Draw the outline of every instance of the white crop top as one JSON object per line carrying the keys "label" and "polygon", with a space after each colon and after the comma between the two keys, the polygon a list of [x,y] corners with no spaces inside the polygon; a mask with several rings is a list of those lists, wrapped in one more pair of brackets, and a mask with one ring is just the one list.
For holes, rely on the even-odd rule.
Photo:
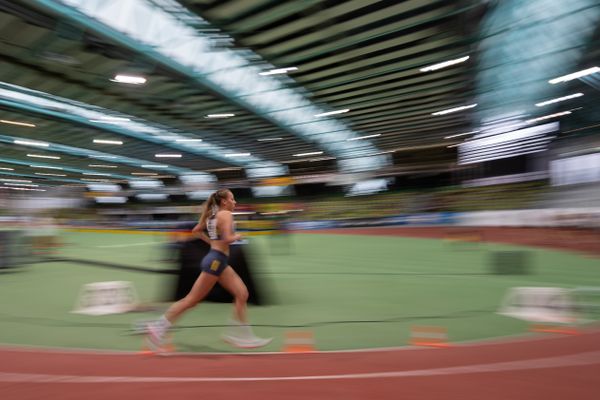
{"label": "white crop top", "polygon": [[[209,218],[208,218],[206,223],[208,235],[211,240],[221,240],[222,238],[219,232],[218,233],[217,220],[216,215],[214,215]],[[235,233],[235,222],[232,222],[232,233],[236,234]]]}

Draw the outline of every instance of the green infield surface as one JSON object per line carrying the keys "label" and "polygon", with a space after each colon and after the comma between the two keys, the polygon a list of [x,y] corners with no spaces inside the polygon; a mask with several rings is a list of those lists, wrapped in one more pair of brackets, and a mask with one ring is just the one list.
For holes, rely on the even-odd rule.
{"label": "green infield surface", "polygon": [[[266,306],[249,306],[250,319],[258,336],[275,338],[270,345],[258,351],[280,351],[287,332],[312,331],[317,350],[333,350],[401,346],[409,345],[411,326],[437,326],[447,330],[448,341],[455,342],[485,339],[527,333],[527,322],[496,314],[507,291],[512,287],[533,286],[570,288],[579,287],[600,287],[600,267],[597,260],[572,252],[485,243],[457,243],[441,240],[398,237],[301,233],[286,237],[268,236],[251,237],[247,246],[251,267],[260,291],[269,300]],[[131,330],[136,322],[158,317],[168,304],[163,301],[174,291],[176,276],[157,272],[178,268],[167,260],[167,234],[109,233],[66,231],[61,233],[62,246],[51,261],[38,262],[0,271],[0,343],[7,344],[122,350],[140,350],[142,339]],[[183,316],[174,332],[174,344],[179,351],[206,351],[229,352],[237,351],[221,341],[220,336],[233,308],[229,304],[203,303]],[[96,316],[72,313],[83,284],[107,281],[127,281],[132,283],[142,304],[153,306],[155,310]],[[491,258],[494,253],[505,251],[527,252],[528,274],[492,274]]]}

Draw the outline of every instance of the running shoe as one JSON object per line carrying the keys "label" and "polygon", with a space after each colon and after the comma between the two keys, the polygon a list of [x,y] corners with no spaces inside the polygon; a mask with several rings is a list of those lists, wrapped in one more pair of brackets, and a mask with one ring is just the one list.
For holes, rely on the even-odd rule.
{"label": "running shoe", "polygon": [[255,336],[251,337],[243,338],[227,334],[223,334],[222,339],[229,344],[239,348],[243,348],[248,349],[253,348],[257,348],[265,346],[272,342],[273,338],[260,338]]}
{"label": "running shoe", "polygon": [[166,337],[165,331],[155,324],[157,323],[150,323],[146,324],[145,328],[146,334],[145,339],[145,343],[150,351],[157,352],[164,352],[169,351],[170,345]]}

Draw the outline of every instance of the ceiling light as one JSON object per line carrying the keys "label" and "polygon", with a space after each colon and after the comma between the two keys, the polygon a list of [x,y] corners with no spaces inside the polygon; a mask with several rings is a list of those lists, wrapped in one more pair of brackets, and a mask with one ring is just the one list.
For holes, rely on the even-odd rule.
{"label": "ceiling light", "polygon": [[168,165],[167,165],[150,164],[146,165],[141,165],[142,168],[168,168]]}
{"label": "ceiling light", "polygon": [[0,123],[16,125],[20,126],[31,127],[36,127],[36,125],[35,124],[20,122],[16,121],[4,120],[0,120]]}
{"label": "ceiling light", "polygon": [[270,71],[260,72],[259,75],[265,76],[279,74],[284,74],[290,71],[294,71],[299,69],[296,67],[286,67],[288,68],[283,68],[268,70]]}
{"label": "ceiling light", "polygon": [[47,190],[43,189],[34,189],[18,187],[0,187],[0,189],[9,189],[13,190],[30,191],[40,191],[44,192]]}
{"label": "ceiling light", "polygon": [[526,121],[527,123],[531,123],[548,119],[550,119],[558,117],[565,115],[571,114],[571,111],[563,111],[565,112],[561,112],[544,116],[532,119]]}
{"label": "ceiling light", "polygon": [[89,122],[98,123],[110,124],[114,124],[118,125],[122,123],[117,121],[100,120],[96,119],[90,119]]}
{"label": "ceiling light", "polygon": [[275,141],[284,140],[280,137],[275,137],[271,138],[267,138],[257,139],[257,141],[262,142]]}
{"label": "ceiling light", "polygon": [[225,154],[225,157],[242,157],[249,156],[252,154],[250,153],[228,153],[230,154]]}
{"label": "ceiling light", "polygon": [[32,181],[31,180],[15,179],[4,178],[0,178],[0,181],[3,182],[13,182],[28,183],[32,183]]}
{"label": "ceiling light", "polygon": [[111,159],[115,159],[119,158],[117,156],[107,155],[89,155],[90,158],[96,158]]}
{"label": "ceiling light", "polygon": [[555,84],[557,83],[569,81],[575,79],[592,74],[598,72],[600,72],[600,68],[596,66],[591,68],[583,70],[570,74],[562,76],[552,79],[548,81],[550,84]]}
{"label": "ceiling light", "polygon": [[346,140],[349,141],[361,140],[365,139],[377,137],[382,135],[380,134],[371,134],[373,135],[368,135],[364,136],[356,137],[348,139]]}
{"label": "ceiling light", "polygon": [[470,57],[466,56],[464,57],[447,61],[421,68],[420,71],[425,72],[432,71],[444,68],[453,65],[467,61]]}
{"label": "ceiling light", "polygon": [[111,174],[107,173],[97,173],[93,172],[95,173],[82,173],[83,175],[90,176],[112,176]]}
{"label": "ceiling light", "polygon": [[564,101],[567,100],[583,96],[583,93],[576,93],[571,95],[570,95],[553,99],[535,104],[537,107],[541,107],[546,105]]}
{"label": "ceiling light", "polygon": [[64,168],[51,166],[34,165],[30,165],[31,168],[37,168],[52,169],[61,170]]}
{"label": "ceiling light", "polygon": [[311,156],[314,155],[318,155],[323,154],[323,151],[316,151],[318,152],[314,152],[302,153],[292,155],[295,157]]}
{"label": "ceiling light", "polygon": [[137,173],[133,172],[135,173],[131,173],[131,175],[146,176],[155,176],[159,174],[155,173]]}
{"label": "ceiling light", "polygon": [[102,168],[116,168],[118,167],[113,165],[97,164],[89,164],[89,167]]}
{"label": "ceiling light", "polygon": [[320,117],[332,115],[345,113],[350,111],[350,109],[344,109],[340,110],[334,111],[322,113],[314,115],[316,117]]}
{"label": "ceiling light", "polygon": [[105,121],[122,122],[131,121],[131,119],[123,117],[116,117],[108,116],[107,116],[100,117],[100,120]]}
{"label": "ceiling light", "polygon": [[14,171],[14,170],[13,168],[1,167],[0,166],[0,170]]}
{"label": "ceiling light", "polygon": [[158,158],[180,158],[183,156],[180,154],[175,154],[164,153],[160,154],[155,154],[155,157]]}
{"label": "ceiling light", "polygon": [[226,118],[235,116],[235,114],[231,113],[226,113],[224,114],[209,114],[204,118]]}
{"label": "ceiling light", "polygon": [[177,139],[174,141],[179,142],[202,142],[202,139]]}
{"label": "ceiling light", "polygon": [[108,140],[94,139],[93,142],[99,144],[107,144],[122,145],[123,143],[122,141]]}
{"label": "ceiling light", "polygon": [[329,160],[336,159],[335,157],[321,157],[317,158],[313,158],[308,160],[309,162],[313,162]]}
{"label": "ceiling light", "polygon": [[460,111],[467,109],[473,108],[477,106],[477,104],[472,104],[470,105],[457,107],[440,111],[431,114],[434,115],[443,115]]}
{"label": "ceiling light", "polygon": [[452,148],[457,147],[462,143],[456,143],[458,144],[454,144],[446,146],[448,148]]}
{"label": "ceiling light", "polygon": [[61,159],[61,157],[57,156],[40,155],[36,154],[27,154],[28,157],[40,158],[51,159]]}
{"label": "ceiling light", "polygon": [[143,77],[136,76],[122,75],[119,74],[114,77],[111,81],[120,83],[133,84],[138,85],[143,84],[147,82],[147,79]]}
{"label": "ceiling light", "polygon": [[49,147],[49,144],[47,143],[34,141],[20,140],[14,140],[13,143],[23,145],[33,146],[44,147]]}
{"label": "ceiling light", "polygon": [[479,130],[475,130],[477,131],[473,131],[457,134],[456,134],[444,137],[444,139],[451,139],[457,137],[468,135],[480,132]]}
{"label": "ceiling light", "polygon": [[91,119],[88,121],[96,123],[114,124],[118,125],[124,123],[124,122],[128,122],[132,121],[128,118],[116,117],[102,117],[99,119]]}
{"label": "ceiling light", "polygon": [[65,177],[68,175],[63,174],[59,174],[45,173],[35,173],[36,175],[47,176]]}
{"label": "ceiling light", "polygon": [[4,185],[9,186],[15,186],[32,187],[38,187],[40,186],[36,184],[24,183],[3,183]]}

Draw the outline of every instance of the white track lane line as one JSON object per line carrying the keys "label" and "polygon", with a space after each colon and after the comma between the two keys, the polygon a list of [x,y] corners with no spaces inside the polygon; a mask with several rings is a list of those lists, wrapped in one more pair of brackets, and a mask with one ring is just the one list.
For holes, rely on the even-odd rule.
{"label": "white track lane line", "polygon": [[248,382],[336,380],[401,378],[450,375],[503,372],[508,371],[533,370],[593,365],[600,365],[600,351],[581,353],[565,356],[524,360],[516,361],[440,368],[400,371],[327,375],[244,377],[167,377],[105,376],[90,376],[18,373],[0,372],[0,383],[85,383],[199,383],[222,382]]}

